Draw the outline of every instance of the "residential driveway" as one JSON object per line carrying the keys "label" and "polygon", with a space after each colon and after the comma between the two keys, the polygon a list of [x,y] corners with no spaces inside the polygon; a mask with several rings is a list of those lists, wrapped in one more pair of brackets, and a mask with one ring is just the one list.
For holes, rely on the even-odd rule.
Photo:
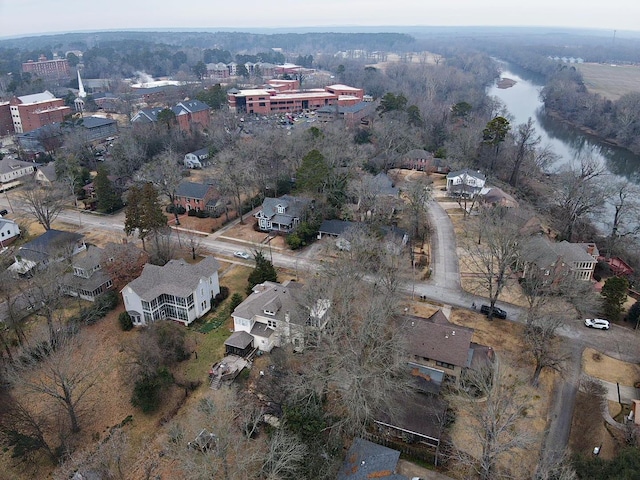
{"label": "residential driveway", "polygon": [[411,479],[415,477],[425,480],[452,480],[451,477],[446,476],[437,472],[419,466],[406,460],[400,459],[397,466],[397,473],[401,474]]}
{"label": "residential driveway", "polygon": [[438,201],[430,200],[427,211],[430,223],[433,229],[432,254],[432,275],[428,283],[432,284],[436,286],[461,291],[458,259],[456,252],[456,243],[454,227],[449,217]]}

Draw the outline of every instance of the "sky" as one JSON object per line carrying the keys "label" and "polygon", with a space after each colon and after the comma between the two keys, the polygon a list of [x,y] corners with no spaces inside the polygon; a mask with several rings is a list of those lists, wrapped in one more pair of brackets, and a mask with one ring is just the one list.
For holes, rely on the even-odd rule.
{"label": "sky", "polygon": [[517,0],[243,0],[236,2],[225,0],[189,0],[182,2],[171,0],[110,0],[99,2],[88,0],[0,0],[0,37],[29,35],[73,31],[115,30],[120,29],[187,28],[191,29],[309,27],[364,26],[540,26],[607,29],[612,30],[640,30],[640,0],[532,0],[525,2]]}

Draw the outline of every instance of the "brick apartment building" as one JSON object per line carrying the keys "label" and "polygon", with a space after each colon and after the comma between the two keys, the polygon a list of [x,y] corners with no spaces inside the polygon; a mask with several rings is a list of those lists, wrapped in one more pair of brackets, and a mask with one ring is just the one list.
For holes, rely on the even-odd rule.
{"label": "brick apartment building", "polygon": [[25,133],[49,124],[63,122],[66,116],[70,115],[72,111],[70,107],[65,105],[63,100],[55,97],[52,93],[46,91],[41,93],[16,97],[12,98],[9,103],[0,103],[0,126],[3,130],[0,133],[5,134],[4,130],[7,126],[7,110],[12,122],[11,133]]}
{"label": "brick apartment building", "polygon": [[[185,100],[169,108],[174,112],[177,125],[183,131],[188,131],[192,128],[207,128],[210,124],[210,107],[206,104],[198,100]],[[158,114],[166,108],[164,107],[142,109],[135,114],[131,119],[131,123],[135,124],[156,123],[158,120]]]}
{"label": "brick apartment building", "polygon": [[293,112],[301,112],[305,110],[316,110],[330,105],[349,106],[363,102],[364,90],[340,84],[327,86],[323,89],[311,89],[300,91],[298,82],[290,83],[278,79],[273,85],[269,84],[265,88],[241,90],[232,89],[228,93],[228,103],[231,111],[262,115]]}
{"label": "brick apartment building", "polygon": [[29,60],[29,61],[22,64],[22,72],[26,73],[30,73],[39,77],[49,79],[55,79],[68,78],[71,76],[70,67],[67,59],[61,59],[54,56],[54,60],[48,60],[44,55],[40,55],[38,61]]}

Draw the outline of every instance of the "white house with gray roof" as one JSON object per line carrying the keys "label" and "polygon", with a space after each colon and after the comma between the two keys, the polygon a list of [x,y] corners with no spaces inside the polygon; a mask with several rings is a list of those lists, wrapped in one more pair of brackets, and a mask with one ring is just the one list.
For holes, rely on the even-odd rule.
{"label": "white house with gray roof", "polygon": [[446,185],[447,193],[451,196],[473,197],[481,191],[485,185],[486,181],[486,176],[478,171],[467,169],[451,172],[447,174],[447,183]]}
{"label": "white house with gray roof", "polygon": [[18,160],[7,156],[0,160],[0,191],[2,191],[3,187],[8,188],[19,185],[19,179],[26,176],[33,174],[37,165],[35,163]]}
{"label": "white house with gray roof", "polygon": [[329,305],[328,300],[318,300],[314,308],[306,309],[300,306],[300,294],[302,285],[290,281],[283,284],[272,282],[266,282],[255,287],[252,294],[235,309],[232,314],[234,321],[234,332],[245,332],[250,334],[253,339],[252,347],[269,353],[274,347],[280,347],[290,343],[299,351],[304,347],[305,338],[311,333],[323,329],[327,321]]}
{"label": "white house with gray roof", "polygon": [[265,198],[262,205],[262,209],[255,214],[260,230],[265,231],[278,231],[288,233],[294,230],[299,223],[311,201],[310,199],[288,195],[284,195],[278,198]]}
{"label": "white house with gray roof", "polygon": [[15,239],[19,237],[20,231],[18,224],[14,221],[9,219],[3,218],[0,215],[0,249],[1,249],[12,243]]}
{"label": "white house with gray roof", "polygon": [[211,308],[211,299],[220,292],[218,274],[219,264],[215,258],[207,257],[196,264],[190,264],[183,260],[172,260],[162,267],[149,264],[145,265],[142,274],[123,288],[121,292],[126,310],[131,317],[134,324],[138,326],[146,325],[154,321],[166,319],[175,321],[188,325],[208,312]]}

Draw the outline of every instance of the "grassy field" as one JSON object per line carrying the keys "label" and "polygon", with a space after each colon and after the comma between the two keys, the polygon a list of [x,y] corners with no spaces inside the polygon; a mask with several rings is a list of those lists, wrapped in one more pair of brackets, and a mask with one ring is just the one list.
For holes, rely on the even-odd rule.
{"label": "grassy field", "polygon": [[603,64],[583,63],[585,64],[575,64],[583,75],[585,84],[590,92],[599,94],[608,99],[612,100],[616,100],[626,93],[640,91],[640,67],[634,66],[620,66],[607,64]]}

